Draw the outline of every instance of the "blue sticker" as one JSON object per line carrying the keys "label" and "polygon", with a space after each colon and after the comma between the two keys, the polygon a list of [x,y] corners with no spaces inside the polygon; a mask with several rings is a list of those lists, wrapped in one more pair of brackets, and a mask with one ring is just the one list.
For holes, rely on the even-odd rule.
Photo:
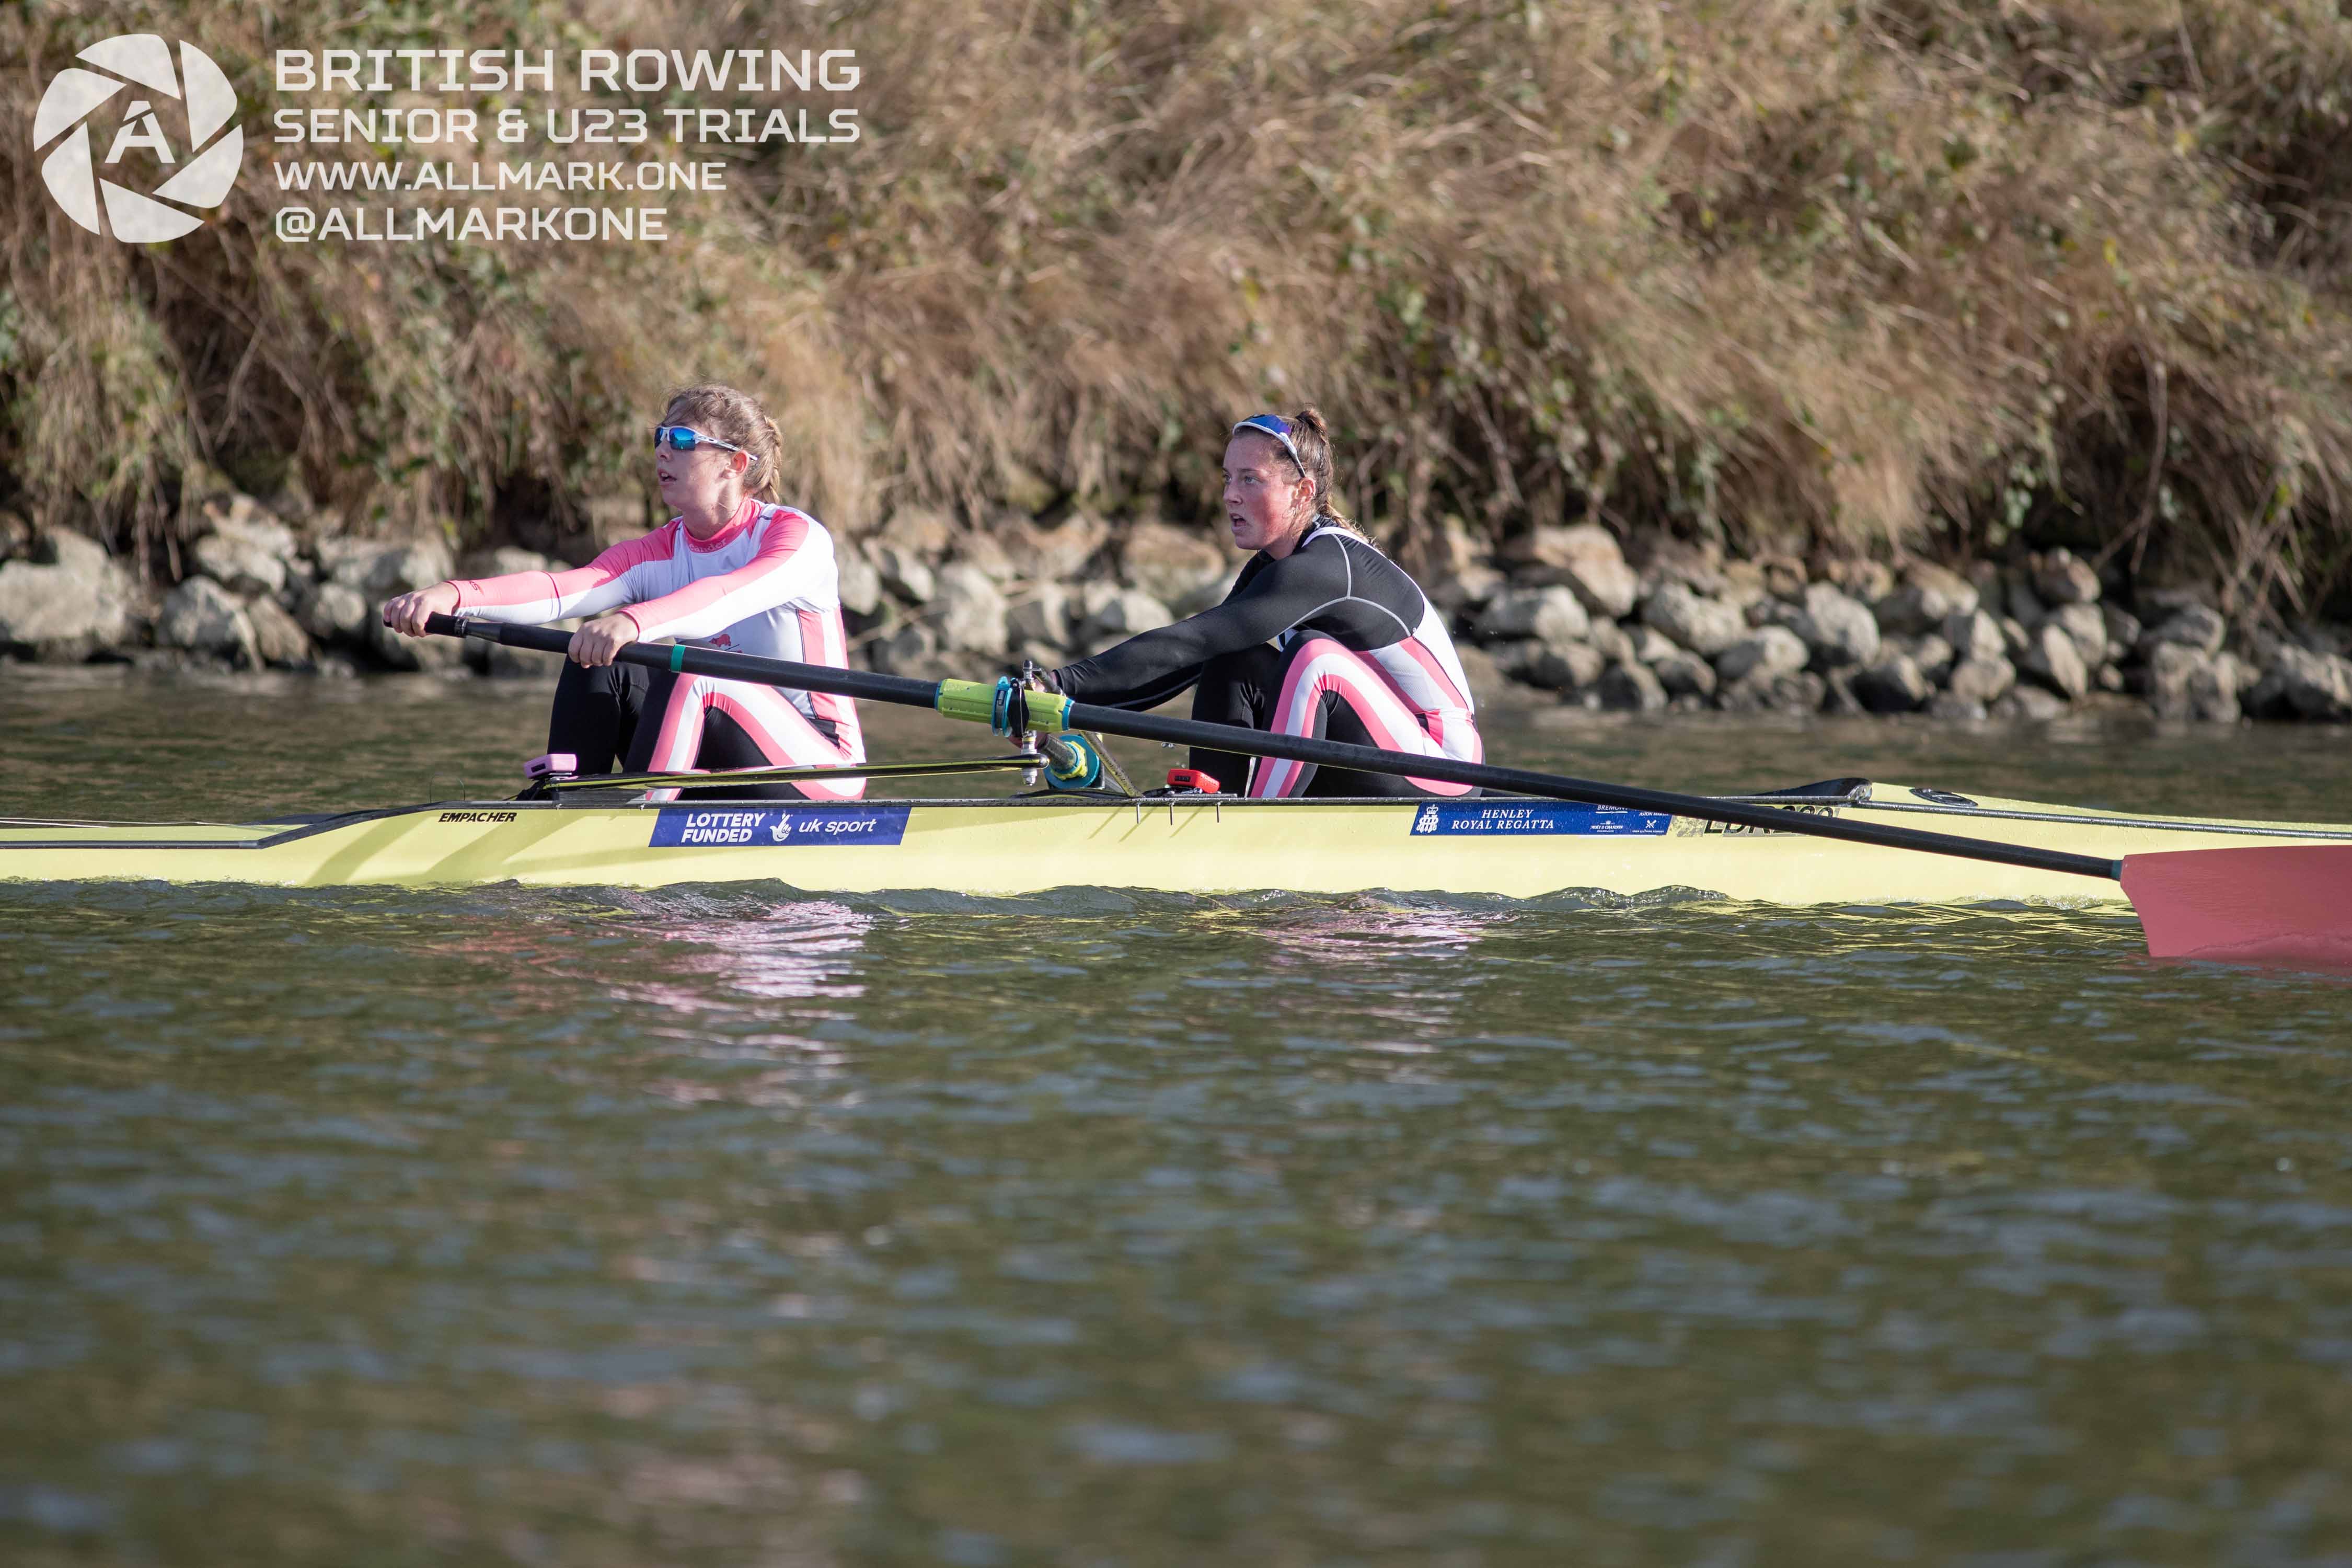
{"label": "blue sticker", "polygon": [[1479,801],[1425,804],[1415,816],[1411,830],[1412,836],[1506,835],[1664,836],[1673,818],[1666,814],[1570,803]]}
{"label": "blue sticker", "polygon": [[910,807],[904,805],[812,805],[768,806],[672,806],[661,808],[650,839],[651,847],[760,847],[881,845],[898,846],[902,840]]}

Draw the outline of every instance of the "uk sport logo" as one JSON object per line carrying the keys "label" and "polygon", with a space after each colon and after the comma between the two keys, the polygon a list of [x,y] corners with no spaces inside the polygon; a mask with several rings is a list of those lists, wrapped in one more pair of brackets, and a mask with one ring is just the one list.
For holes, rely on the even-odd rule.
{"label": "uk sport logo", "polygon": [[[215,209],[226,199],[240,173],[243,142],[235,91],[216,63],[192,44],[179,43],[176,70],[172,45],[157,35],[140,34],[111,37],[83,49],[76,58],[97,69],[68,67],[49,81],[37,110],[33,142],[37,153],[57,142],[41,164],[44,182],[59,208],[81,227],[128,243],[154,243],[178,237],[200,226],[203,218],[185,209]],[[97,117],[112,124],[102,157],[98,156],[92,124]],[[184,126],[185,162],[175,150],[165,118]],[[109,106],[128,91],[119,111]]]}

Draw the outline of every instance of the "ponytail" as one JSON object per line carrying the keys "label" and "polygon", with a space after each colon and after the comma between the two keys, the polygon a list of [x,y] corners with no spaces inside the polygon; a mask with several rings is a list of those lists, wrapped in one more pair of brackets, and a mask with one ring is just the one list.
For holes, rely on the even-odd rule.
{"label": "ponytail", "polygon": [[1310,526],[1337,527],[1368,544],[1372,542],[1363,528],[1337,510],[1330,499],[1331,482],[1334,475],[1333,447],[1328,422],[1318,408],[1307,405],[1287,417],[1304,476],[1313,482],[1313,519]]}

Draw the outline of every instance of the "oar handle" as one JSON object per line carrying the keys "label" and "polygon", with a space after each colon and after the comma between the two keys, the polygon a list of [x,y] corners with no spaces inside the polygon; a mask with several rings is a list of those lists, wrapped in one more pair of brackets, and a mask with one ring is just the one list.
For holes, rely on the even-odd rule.
{"label": "oar handle", "polygon": [[[1772,832],[1803,835],[1879,847],[1948,855],[2040,870],[2118,880],[2122,862],[2086,856],[1678,794],[1395,752],[1311,737],[1291,736],[1087,704],[1041,694],[1025,703],[1021,726],[1041,730],[1083,730],[1374,773],[1433,780],[1544,798],[1671,815]],[[965,681],[936,682],[730,653],[683,644],[660,646],[637,643],[622,647],[615,658],[654,668],[844,695],[851,698],[934,709],[950,717],[991,723],[992,688]],[[569,649],[570,635],[555,629],[436,615],[427,618],[428,632],[480,638],[560,654]]]}
{"label": "oar handle", "polygon": [[[822,691],[870,700],[930,708],[935,705],[939,687],[935,682],[826,666],[822,667],[724,652],[683,643],[662,645],[632,642],[615,652],[615,660],[651,668]],[[493,641],[504,646],[559,654],[568,653],[572,634],[556,628],[435,614],[426,618],[428,634]]]}

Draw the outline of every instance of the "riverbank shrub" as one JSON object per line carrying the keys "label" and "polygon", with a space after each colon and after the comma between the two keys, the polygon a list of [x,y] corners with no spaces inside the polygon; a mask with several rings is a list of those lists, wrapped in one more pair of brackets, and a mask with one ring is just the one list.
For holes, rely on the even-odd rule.
{"label": "riverbank shrub", "polygon": [[[85,236],[46,202],[26,137],[1,152],[21,218],[0,240],[0,445],[24,501],[168,544],[181,474],[208,463],[259,486],[283,477],[352,516],[488,536],[635,481],[645,411],[688,375],[743,379],[780,406],[797,496],[856,532],[906,506],[1208,510],[1223,427],[1241,412],[1313,401],[1332,411],[1348,463],[1343,499],[1391,538],[1455,513],[1496,538],[1565,517],[1756,548],[1971,553],[2055,542],[2150,577],[2218,582],[2233,609],[2311,609],[2352,561],[2352,21],[2334,0],[1197,0],[1173,5],[832,0],[765,20],[656,2],[369,6],[326,35],[307,9],[257,6],[14,7],[0,15],[0,107],[27,124],[42,82],[89,40],[135,29],[195,40],[232,72],[247,106],[247,173],[221,217],[183,241],[136,248]],[[725,195],[667,195],[675,237],[663,244],[285,245],[269,237],[268,50],[294,47],[628,47],[855,48],[860,86],[809,107],[856,106],[859,141],[735,148]],[[361,159],[495,159],[501,148],[330,149]],[[797,106],[709,91],[638,106]]]}

